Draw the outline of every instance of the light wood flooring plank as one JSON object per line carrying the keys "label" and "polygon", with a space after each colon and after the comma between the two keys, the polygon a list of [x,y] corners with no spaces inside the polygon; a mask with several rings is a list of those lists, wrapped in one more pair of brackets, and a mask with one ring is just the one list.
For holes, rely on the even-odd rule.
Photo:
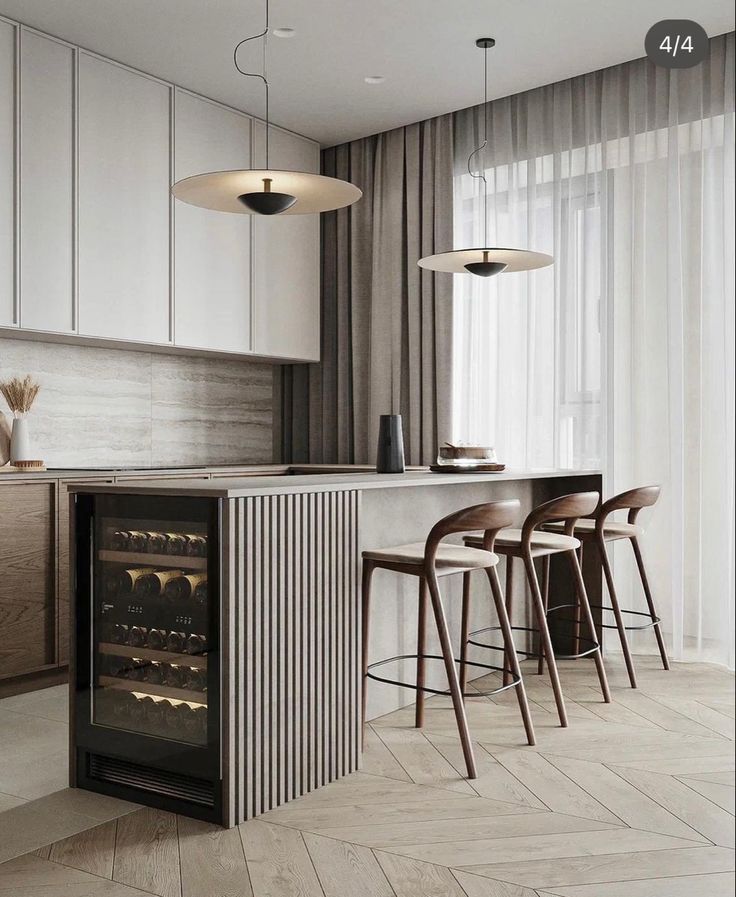
{"label": "light wood flooring plank", "polygon": [[[559,769],[629,826],[650,831],[698,841],[704,840],[704,836],[645,794],[634,784],[615,772],[599,763],[594,763],[550,755],[549,760]],[[651,773],[635,773],[649,778]]]}
{"label": "light wood flooring plank", "polygon": [[620,768],[617,773],[641,792],[647,795],[692,829],[718,846],[733,847],[736,836],[735,820],[731,814],[700,794],[697,793],[674,777]]}
{"label": "light wood flooring plank", "polygon": [[536,892],[530,889],[521,886],[476,875],[467,871],[452,869],[452,873],[455,878],[462,886],[467,897],[536,897]]}
{"label": "light wood flooring plank", "polygon": [[465,794],[473,794],[473,790],[469,784],[429,741],[424,736],[421,731],[414,729],[393,729],[381,728],[378,732],[380,738],[402,766],[409,774],[415,783],[436,785]]}
{"label": "light wood flooring plank", "polygon": [[538,892],[541,897],[552,894],[556,897],[733,897],[735,880],[733,873],[723,873],[673,878],[663,878],[655,880],[625,882],[602,885],[587,885],[567,887],[550,892],[542,891]]}
{"label": "light wood flooring plank", "polygon": [[150,808],[145,808],[120,818],[118,822],[113,873],[113,880],[161,897],[180,897],[181,889],[176,818],[174,814]]}
{"label": "light wood flooring plank", "polygon": [[365,737],[365,745],[361,760],[361,771],[368,773],[410,782],[411,778],[384,743],[370,726],[366,726]]}
{"label": "light wood flooring plank", "polygon": [[82,883],[91,879],[90,875],[79,870],[68,868],[41,858],[32,854],[28,854],[0,864],[0,894],[9,897],[22,887],[33,888],[60,888],[67,885]]}
{"label": "light wood flooring plank", "polygon": [[666,759],[653,757],[648,759],[628,760],[623,759],[616,761],[615,765],[619,767],[645,770],[661,774],[681,776],[686,775],[696,775],[702,778],[703,775],[732,775],[736,766],[736,759],[733,753],[726,755],[719,755],[708,757]]}
{"label": "light wood flooring plank", "polygon": [[712,758],[722,758],[725,740],[713,738],[703,739],[685,735],[677,736],[673,735],[670,739],[652,743],[632,742],[625,738],[613,733],[609,739],[590,746],[571,749],[558,747],[553,750],[540,750],[545,754],[565,757],[573,759],[619,765],[635,760],[651,761],[657,759],[664,762],[672,760],[694,760]]}
{"label": "light wood flooring plank", "polygon": [[237,828],[224,829],[219,826],[181,816],[177,816],[181,877],[182,897],[253,897],[242,844]]}
{"label": "light wood flooring plank", "polygon": [[734,740],[734,722],[730,717],[696,700],[675,698],[665,695],[654,695],[655,699],[660,703],[682,714],[706,729],[727,739]]}
{"label": "light wood flooring plank", "polygon": [[370,849],[353,844],[305,833],[304,839],[326,897],[345,897],[348,893],[352,897],[394,897],[393,891],[380,865]]}
{"label": "light wood flooring plank", "polygon": [[302,836],[297,830],[261,822],[255,819],[238,826],[244,850],[252,887],[256,897],[325,897]]}
{"label": "light wood flooring plank", "polygon": [[460,796],[439,791],[437,800],[329,807],[318,806],[313,809],[299,809],[300,802],[289,803],[260,817],[262,821],[285,825],[305,831],[318,831],[322,829],[362,825],[411,823],[422,821],[444,821],[449,828],[452,824],[449,820],[546,812],[528,807],[472,796]]}
{"label": "light wood flooring plank", "polygon": [[113,820],[52,844],[49,856],[51,861],[81,870],[108,879],[112,879],[117,821]]}
{"label": "light wood flooring plank", "polygon": [[373,852],[397,897],[469,897],[447,868],[378,850]]}
{"label": "light wood flooring plank", "polygon": [[[475,744],[478,778],[468,781],[474,791],[480,796],[527,807],[531,809],[546,810],[546,805],[503,766],[492,757],[482,745]],[[458,738],[431,734],[427,736],[435,746],[455,769],[459,769],[464,762],[461,746]]]}
{"label": "light wood flooring plank", "polygon": [[702,781],[696,778],[680,778],[681,782],[712,802],[725,811],[732,815],[736,814],[736,789],[731,785],[723,785],[718,783]]}
{"label": "light wood flooring plank", "polygon": [[321,829],[321,834],[353,843],[378,848],[391,849],[402,845],[481,840],[508,838],[515,838],[563,832],[579,832],[603,830],[614,830],[613,826],[602,822],[549,812],[523,815],[455,820],[449,826],[446,820],[385,825],[369,825]]}
{"label": "light wood flooring plank", "polygon": [[289,806],[301,809],[325,807],[353,806],[360,804],[390,804],[396,802],[416,802],[427,801],[432,802],[442,799],[449,800],[457,798],[457,793],[444,788],[399,781],[394,779],[356,772],[301,797]]}
{"label": "light wood flooring plank", "polygon": [[729,872],[734,870],[734,855],[732,850],[704,845],[690,848],[634,852],[625,854],[614,854],[541,860],[509,864],[501,863],[491,866],[489,873],[492,877],[532,888],[547,889],[565,885],[591,884],[709,873]]}
{"label": "light wood flooring plank", "polygon": [[691,773],[678,776],[685,779],[693,779],[708,783],[714,783],[732,787],[736,786],[736,773],[732,770],[730,771],[723,771],[703,772]]}
{"label": "light wood flooring plank", "polygon": [[495,754],[497,760],[553,811],[560,813],[592,819],[621,826],[622,820],[592,797],[572,780],[548,761],[543,755],[529,752],[507,752]]}
{"label": "light wood flooring plank", "polygon": [[623,689],[615,693],[615,701],[634,712],[669,731],[705,736],[712,736],[712,731],[677,710],[677,707],[671,707],[638,690]]}
{"label": "light wood flooring plank", "polygon": [[[559,833],[522,837],[504,838],[411,845],[392,848],[392,852],[429,862],[455,867],[479,867],[486,869],[489,877],[494,877],[492,863],[517,862],[538,859],[598,855],[617,853],[628,853],[640,850],[651,850],[693,847],[692,841],[631,829],[609,829],[598,831]],[[476,868],[469,868],[468,871],[477,872]]]}

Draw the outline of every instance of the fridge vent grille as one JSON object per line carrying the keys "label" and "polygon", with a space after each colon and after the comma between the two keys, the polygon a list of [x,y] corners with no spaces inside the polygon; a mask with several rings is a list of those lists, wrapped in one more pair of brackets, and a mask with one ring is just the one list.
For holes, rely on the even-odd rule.
{"label": "fridge vent grille", "polygon": [[209,807],[214,807],[214,787],[212,782],[178,773],[156,769],[131,762],[91,753],[89,757],[89,777],[97,780],[137,789]]}

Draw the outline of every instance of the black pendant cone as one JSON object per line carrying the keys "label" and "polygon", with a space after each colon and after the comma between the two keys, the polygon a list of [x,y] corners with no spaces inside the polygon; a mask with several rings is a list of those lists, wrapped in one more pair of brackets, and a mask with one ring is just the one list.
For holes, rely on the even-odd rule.
{"label": "black pendant cone", "polygon": [[488,277],[502,272],[507,268],[507,263],[491,261],[482,261],[469,263],[464,266],[467,271],[472,274],[483,277]]}
{"label": "black pendant cone", "polygon": [[258,214],[265,215],[274,215],[282,213],[289,209],[297,202],[297,198],[291,194],[267,191],[262,191],[243,194],[238,197],[239,201],[250,210]]}

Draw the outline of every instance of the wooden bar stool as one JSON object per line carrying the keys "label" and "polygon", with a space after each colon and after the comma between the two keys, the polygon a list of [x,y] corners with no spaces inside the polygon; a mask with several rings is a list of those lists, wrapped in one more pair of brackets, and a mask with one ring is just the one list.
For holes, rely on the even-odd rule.
{"label": "wooden bar stool", "polygon": [[[424,693],[451,695],[469,779],[477,776],[474,756],[456,664],[440,591],[438,578],[475,569],[484,570],[488,577],[505,643],[505,655],[510,666],[508,683],[485,694],[495,694],[507,688],[515,688],[529,745],[535,744],[534,731],[506,608],[495,568],[499,558],[492,551],[496,534],[515,519],[520,506],[518,500],[504,500],[477,505],[448,515],[434,525],[425,543],[418,542],[385,549],[363,551],[362,579],[362,660],[363,680],[362,703],[362,724],[365,731],[367,678],[386,683],[415,689],[417,693],[415,724],[418,728],[424,724]],[[396,656],[368,664],[371,582],[373,571],[378,568],[419,577],[419,616],[416,654]],[[404,659],[417,659],[417,683],[406,683],[380,676],[371,670]],[[425,685],[425,662],[429,659],[443,661],[450,690],[438,690]],[[427,597],[429,593],[441,648],[441,655],[427,655],[425,649]],[[448,535],[465,533],[480,529],[484,531],[478,538],[478,549],[441,542]],[[473,663],[474,667],[501,672],[506,669],[485,664]],[[472,692],[470,696],[478,696],[483,693]]]}
{"label": "wooden bar stool", "polygon": [[[604,502],[590,518],[577,520],[573,533],[582,543],[578,553],[582,556],[584,544],[595,545],[600,555],[611,603],[611,608],[601,605],[592,605],[605,611],[612,610],[616,622],[602,625],[603,629],[618,629],[619,636],[631,687],[637,688],[635,667],[628,642],[627,631],[653,628],[664,670],[670,670],[665,643],[661,631],[661,619],[657,614],[643,561],[638,539],[643,533],[643,528],[635,523],[642,508],[654,505],[658,499],[661,491],[658,485],[634,488],[619,494]],[[631,543],[649,612],[629,610],[620,607],[605,543],[626,538]],[[616,510],[628,510],[627,522],[610,520],[609,516]],[[647,622],[640,624],[624,625],[624,614],[635,617],[645,617]],[[561,524],[550,524],[545,529],[558,531]],[[579,617],[576,617],[576,642],[579,631]]]}
{"label": "wooden bar stool", "polygon": [[[522,558],[531,592],[537,628],[511,626],[513,630],[539,633],[540,647],[538,652],[517,651],[528,656],[539,656],[538,672],[542,673],[542,660],[546,659],[561,726],[567,727],[568,720],[554,651],[547,621],[548,614],[560,607],[580,607],[591,634],[584,639],[590,647],[570,655],[557,655],[558,658],[574,658],[593,655],[604,700],[608,704],[611,700],[601,651],[577,553],[581,543],[572,534],[576,521],[596,509],[600,496],[595,491],[568,495],[545,503],[534,509],[527,517],[521,529],[506,529],[499,533],[494,544],[494,551],[506,557],[506,605],[509,619],[512,613],[513,558]],[[565,552],[569,560],[574,576],[576,598],[575,603],[548,608],[549,568],[551,555]],[[461,662],[466,659],[468,645],[495,650],[506,650],[508,643],[502,648],[477,641],[477,637],[497,627],[468,632],[470,593],[470,575],[467,571],[464,578],[463,601],[463,626],[461,646]],[[561,521],[562,533],[540,531],[540,527],[551,521]],[[534,562],[540,556],[543,563],[543,589],[539,584]],[[464,538],[467,547],[478,547],[482,538],[479,534],[475,534]]]}

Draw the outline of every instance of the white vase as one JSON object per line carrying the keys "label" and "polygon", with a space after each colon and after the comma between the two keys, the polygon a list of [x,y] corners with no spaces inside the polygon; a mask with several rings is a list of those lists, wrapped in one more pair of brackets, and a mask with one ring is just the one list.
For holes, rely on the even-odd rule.
{"label": "white vase", "polygon": [[33,460],[28,427],[28,422],[26,417],[15,417],[13,421],[10,449],[10,456],[11,464],[20,461]]}

